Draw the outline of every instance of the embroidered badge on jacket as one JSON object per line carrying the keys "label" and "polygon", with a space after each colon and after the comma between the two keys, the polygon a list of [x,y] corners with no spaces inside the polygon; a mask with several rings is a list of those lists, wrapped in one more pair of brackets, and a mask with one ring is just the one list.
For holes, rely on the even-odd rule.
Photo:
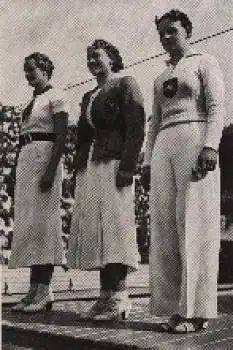
{"label": "embroidered badge on jacket", "polygon": [[163,83],[163,93],[165,97],[171,98],[176,95],[178,88],[178,80],[176,77],[168,80]]}
{"label": "embroidered badge on jacket", "polygon": [[104,107],[106,112],[110,114],[115,114],[119,112],[119,106],[115,100],[108,97],[105,100],[105,102]]}

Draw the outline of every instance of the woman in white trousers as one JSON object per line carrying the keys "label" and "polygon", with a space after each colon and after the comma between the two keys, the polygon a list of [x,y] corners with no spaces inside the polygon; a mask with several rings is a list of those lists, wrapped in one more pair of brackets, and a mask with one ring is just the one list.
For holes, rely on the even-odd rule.
{"label": "woman in white trousers", "polygon": [[151,298],[151,312],[157,316],[170,316],[168,323],[163,327],[166,331],[182,333],[197,331],[207,327],[208,320],[217,316],[217,288],[218,258],[220,243],[220,176],[217,153],[222,131],[224,114],[223,80],[218,64],[212,56],[191,51],[188,43],[192,30],[192,25],[186,14],[174,9],[155,21],[162,45],[170,56],[166,70],[154,81],[154,104],[147,139],[146,151],[142,179],[148,189],[151,174],[150,208],[151,216],[150,284]]}

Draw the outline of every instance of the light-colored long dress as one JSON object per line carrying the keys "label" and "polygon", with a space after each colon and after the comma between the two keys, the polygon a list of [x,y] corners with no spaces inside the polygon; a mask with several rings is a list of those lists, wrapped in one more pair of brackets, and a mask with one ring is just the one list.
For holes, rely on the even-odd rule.
{"label": "light-colored long dress", "polygon": [[[44,264],[61,265],[63,256],[62,241],[61,235],[62,231],[60,215],[60,204],[62,177],[62,163],[58,165],[57,172],[52,189],[47,192],[42,193],[39,188],[39,183],[41,178],[44,173],[51,156],[53,143],[49,141],[34,141],[22,147],[19,156],[16,174],[15,203],[14,232],[12,250],[9,261],[9,268],[14,268],[27,266]],[[52,88],[36,98],[29,120],[25,121],[22,126],[21,133],[34,132],[54,133],[53,115],[61,111],[68,112],[68,107],[65,102],[63,92]]]}
{"label": "light-colored long dress", "polygon": [[[205,54],[190,54],[180,60],[176,67],[169,66],[155,81],[155,99],[146,150],[145,163],[151,165],[151,188],[150,201],[151,223],[150,276],[150,285],[151,297],[150,302],[151,312],[158,316],[168,316],[177,313],[185,317],[194,317],[213,318],[217,316],[217,288],[218,258],[220,243],[220,174],[218,166],[215,171],[209,172],[205,178],[197,182],[192,182],[192,170],[197,164],[198,155],[204,146],[211,147],[217,150],[222,132],[224,115],[223,80],[218,64],[212,56]],[[161,126],[170,125],[155,136],[155,127],[157,119]]]}

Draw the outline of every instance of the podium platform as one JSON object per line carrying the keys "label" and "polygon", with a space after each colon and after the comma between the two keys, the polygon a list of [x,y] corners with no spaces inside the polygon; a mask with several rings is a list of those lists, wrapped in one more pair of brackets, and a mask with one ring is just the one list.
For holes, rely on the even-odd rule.
{"label": "podium platform", "polygon": [[[147,349],[172,350],[206,349],[233,350],[233,284],[222,282],[218,289],[219,318],[211,322],[209,327],[206,331],[185,335],[173,335],[161,332],[160,324],[166,320],[153,317],[149,314],[148,305],[149,300],[148,275],[148,265],[140,265],[139,271],[130,275],[128,281],[129,292],[133,303],[132,311],[128,320],[124,322],[85,322],[78,319],[79,312],[88,309],[99,294],[99,278],[98,273],[94,272],[87,273],[71,271],[64,273],[61,268],[56,270],[52,285],[55,292],[55,301],[53,310],[45,314],[26,315],[12,313],[10,308],[21,299],[28,287],[28,269],[16,270],[5,270],[4,278],[9,284],[9,291],[19,290],[21,293],[11,293],[2,296],[2,350],[9,350],[88,350],[110,349],[129,350],[143,350]],[[73,282],[73,290],[67,290],[70,277]],[[230,270],[233,266],[228,264]],[[224,271],[225,262],[222,266]]]}
{"label": "podium platform", "polygon": [[218,300],[219,308],[219,315],[218,319],[211,321],[208,329],[199,333],[195,333],[186,335],[174,335],[161,332],[160,324],[167,320],[154,317],[149,314],[147,297],[137,298],[137,291],[132,291],[131,296],[133,304],[132,311],[128,320],[120,322],[107,321],[81,321],[78,316],[80,312],[89,308],[94,301],[92,297],[88,300],[71,300],[55,301],[52,311],[42,314],[38,314],[26,315],[18,313],[12,313],[9,307],[3,305],[2,316],[2,329],[3,349],[6,350],[27,349],[39,350],[40,349],[73,350],[80,349],[85,350],[114,349],[125,350],[129,349],[134,350],[158,349],[162,350],[169,349],[212,349],[233,349],[233,292],[219,292]]}

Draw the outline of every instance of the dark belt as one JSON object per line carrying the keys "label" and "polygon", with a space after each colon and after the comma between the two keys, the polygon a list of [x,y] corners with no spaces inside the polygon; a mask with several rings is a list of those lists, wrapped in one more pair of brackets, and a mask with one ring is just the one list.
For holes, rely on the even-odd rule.
{"label": "dark belt", "polygon": [[55,142],[56,138],[56,134],[52,133],[26,133],[19,136],[19,143],[20,147],[24,146],[27,144],[29,144],[34,141],[50,141]]}
{"label": "dark belt", "polygon": [[160,131],[164,130],[171,127],[174,127],[181,124],[189,124],[195,122],[206,122],[206,120],[187,120],[183,121],[180,121],[172,122],[161,127],[159,130]]}

